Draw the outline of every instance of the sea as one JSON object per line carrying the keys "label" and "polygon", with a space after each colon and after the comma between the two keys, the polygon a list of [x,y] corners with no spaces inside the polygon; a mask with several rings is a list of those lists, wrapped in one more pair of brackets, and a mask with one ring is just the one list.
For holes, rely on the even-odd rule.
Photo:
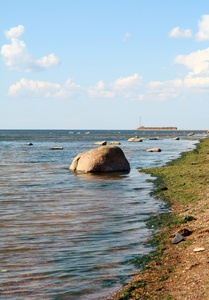
{"label": "sea", "polygon": [[[112,130],[0,130],[0,265],[0,299],[18,300],[27,299],[55,299],[90,300],[106,299],[130,280],[133,275],[141,271],[133,264],[134,258],[139,258],[153,250],[144,243],[152,236],[154,231],[146,227],[146,220],[152,215],[159,214],[167,210],[163,202],[150,196],[153,185],[151,175],[139,172],[141,168],[145,168],[163,166],[168,162],[179,157],[182,152],[192,150],[204,135],[204,131],[196,131],[194,135],[188,137],[189,131],[156,131]],[[97,147],[93,143],[103,140],[120,142],[120,146],[129,162],[131,167],[130,174],[86,174],[69,172],[69,167],[74,157],[78,154]],[[135,136],[147,138],[142,142],[128,142],[128,138]],[[158,153],[147,152],[146,150],[157,146],[163,150]],[[48,150],[52,147],[63,147],[63,150]],[[180,140],[173,140],[177,135]],[[29,147],[28,143],[34,144]]]}

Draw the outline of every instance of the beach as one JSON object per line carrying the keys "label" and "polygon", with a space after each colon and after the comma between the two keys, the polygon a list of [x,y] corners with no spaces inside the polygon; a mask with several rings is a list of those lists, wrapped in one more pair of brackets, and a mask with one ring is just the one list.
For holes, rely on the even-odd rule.
{"label": "beach", "polygon": [[[151,174],[157,178],[154,179],[155,188],[152,194],[160,201],[164,201],[169,205],[171,212],[150,218],[147,222],[148,226],[157,230],[157,232],[151,240],[146,243],[156,247],[156,250],[150,255],[145,256],[139,263],[142,267],[141,273],[134,277],[130,284],[111,298],[119,300],[126,299],[203,299],[209,299],[209,283],[208,279],[209,271],[209,182],[208,174],[209,166],[209,140],[208,138],[201,141],[195,150],[182,154],[182,157],[169,163],[165,166],[158,168],[152,168],[141,171]],[[176,244],[171,243],[174,239],[177,233],[182,235],[184,239]]]}

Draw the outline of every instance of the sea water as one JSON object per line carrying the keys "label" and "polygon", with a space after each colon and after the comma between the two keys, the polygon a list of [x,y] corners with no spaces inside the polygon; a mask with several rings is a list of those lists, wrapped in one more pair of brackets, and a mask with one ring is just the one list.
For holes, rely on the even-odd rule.
{"label": "sea water", "polygon": [[[181,152],[193,149],[199,140],[188,138],[186,132],[152,132],[72,130],[0,130],[0,240],[1,244],[0,259],[0,299],[104,299],[119,288],[135,273],[139,272],[131,262],[134,258],[149,253],[150,249],[142,242],[148,239],[153,232],[146,227],[146,219],[152,214],[162,213],[165,209],[163,203],[153,198],[149,194],[153,186],[149,175],[139,172],[139,168],[158,167],[179,156]],[[131,170],[129,174],[119,175],[110,174],[104,175],[78,174],[70,172],[69,167],[74,157],[79,153],[98,147],[92,143],[103,140],[112,141],[118,141],[130,164]],[[126,140],[136,135],[147,139],[140,143],[131,143]],[[145,150],[159,146],[163,152],[155,153],[150,153]],[[50,147],[63,147],[63,150],[49,150]],[[180,140],[172,140],[178,133]],[[202,132],[197,132],[196,137],[202,136]],[[158,136],[157,140],[149,139]],[[29,141],[34,145],[28,146]]]}

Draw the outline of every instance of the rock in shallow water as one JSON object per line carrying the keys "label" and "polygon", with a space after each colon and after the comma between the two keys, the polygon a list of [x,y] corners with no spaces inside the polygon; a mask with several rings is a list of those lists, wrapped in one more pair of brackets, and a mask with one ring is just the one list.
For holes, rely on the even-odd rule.
{"label": "rock in shallow water", "polygon": [[143,138],[139,138],[136,136],[131,138],[130,139],[129,137],[128,142],[142,142],[143,140]]}
{"label": "rock in shallow water", "polygon": [[118,172],[122,172],[126,173],[130,172],[130,166],[121,148],[114,146],[103,146],[77,155],[70,166],[70,171],[86,173],[99,173]]}
{"label": "rock in shallow water", "polygon": [[113,142],[115,141],[111,142],[110,141],[109,145],[120,145],[122,143],[118,142]]}
{"label": "rock in shallow water", "polygon": [[92,144],[94,145],[98,145],[102,146],[107,144],[107,141],[102,141],[100,142],[96,142]]}
{"label": "rock in shallow water", "polygon": [[161,152],[161,149],[159,148],[155,148],[146,150],[148,152]]}
{"label": "rock in shallow water", "polygon": [[47,150],[63,150],[63,147],[52,147]]}

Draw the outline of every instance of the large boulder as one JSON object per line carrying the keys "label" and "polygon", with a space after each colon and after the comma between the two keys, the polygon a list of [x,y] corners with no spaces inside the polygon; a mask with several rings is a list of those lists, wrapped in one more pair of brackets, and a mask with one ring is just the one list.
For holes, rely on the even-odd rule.
{"label": "large boulder", "polygon": [[130,170],[130,166],[123,152],[120,147],[114,146],[103,146],[98,148],[97,148],[77,155],[70,166],[70,171],[86,173],[90,172],[91,173],[97,173],[118,172],[123,172],[128,173]]}

